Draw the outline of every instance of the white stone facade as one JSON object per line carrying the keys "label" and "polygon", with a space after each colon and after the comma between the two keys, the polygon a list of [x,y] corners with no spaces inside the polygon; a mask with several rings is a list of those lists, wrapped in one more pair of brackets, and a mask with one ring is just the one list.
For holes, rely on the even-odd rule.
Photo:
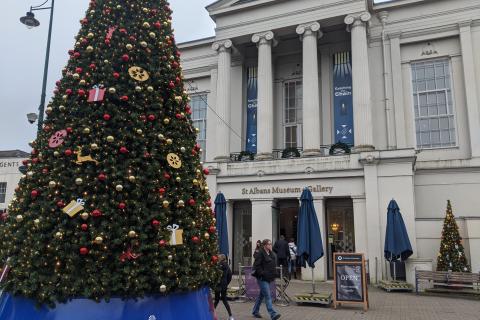
{"label": "white stone facade", "polygon": [[0,210],[6,210],[14,195],[15,191],[22,174],[18,169],[23,166],[23,161],[28,157],[28,153],[18,150],[14,150],[10,151],[0,151]]}
{"label": "white stone facade", "polygon": [[[480,33],[480,3],[476,0],[399,0],[378,4],[363,0],[325,1],[303,0],[288,1],[276,0],[241,1],[219,0],[206,8],[216,23],[216,37],[180,44],[183,72],[189,84],[187,88],[190,94],[204,93],[208,99],[206,158],[205,166],[212,169],[208,181],[213,198],[219,190],[223,192],[228,202],[229,235],[233,261],[238,240],[236,218],[246,203],[252,231],[247,241],[277,237],[279,232],[277,210],[279,201],[299,198],[302,187],[313,186],[316,209],[325,247],[330,241],[326,231],[330,200],[340,198],[349,199],[353,210],[355,251],[365,253],[369,261],[370,277],[373,283],[386,275],[383,253],[387,204],[393,197],[400,206],[414,252],[407,267],[409,281],[414,267],[427,268],[436,263],[447,199],[451,199],[473,272],[480,272]],[[452,110],[449,121],[454,143],[447,147],[420,147],[417,134],[412,70],[415,63],[444,60],[450,73],[449,105]],[[333,123],[333,53],[351,51],[355,146],[350,154],[329,156],[327,147],[335,143]],[[301,145],[305,151],[300,158],[277,159],[274,152],[285,148],[283,84],[293,79],[302,83],[303,113]],[[245,150],[246,123],[246,67],[258,66],[258,111],[257,126],[258,142],[257,155],[255,161],[232,161],[231,155]],[[328,278],[328,258],[321,258],[314,277],[323,280]]]}

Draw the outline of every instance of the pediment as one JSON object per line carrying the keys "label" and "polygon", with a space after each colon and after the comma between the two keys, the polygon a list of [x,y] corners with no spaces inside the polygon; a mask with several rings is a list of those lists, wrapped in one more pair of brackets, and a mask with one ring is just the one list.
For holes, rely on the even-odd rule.
{"label": "pediment", "polygon": [[219,0],[214,2],[206,7],[207,10],[212,18],[215,19],[215,16],[226,13],[253,7],[267,5],[282,1],[287,1],[285,0]]}

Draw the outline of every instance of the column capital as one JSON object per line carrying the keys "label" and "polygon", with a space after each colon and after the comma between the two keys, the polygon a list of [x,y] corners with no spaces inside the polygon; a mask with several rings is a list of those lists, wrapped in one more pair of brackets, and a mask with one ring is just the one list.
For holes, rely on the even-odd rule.
{"label": "column capital", "polygon": [[322,38],[323,34],[320,30],[320,25],[321,24],[316,21],[312,21],[314,22],[310,22],[298,25],[296,29],[296,33],[301,36],[306,37],[304,36],[312,35],[316,33],[318,34],[318,38]]}
{"label": "column capital", "polygon": [[272,31],[263,31],[265,32],[256,33],[252,35],[252,41],[253,43],[257,43],[259,45],[263,44],[267,44],[271,43],[275,46],[277,42],[276,42],[274,34]]}
{"label": "column capital", "polygon": [[368,12],[359,12],[361,13],[351,14],[347,15],[344,20],[344,23],[352,28],[355,27],[362,25],[367,22],[371,19],[371,14]]}
{"label": "column capital", "polygon": [[225,39],[227,40],[223,40],[217,41],[212,44],[212,48],[213,50],[218,52],[222,52],[230,50],[233,46],[233,44],[231,40],[229,39]]}

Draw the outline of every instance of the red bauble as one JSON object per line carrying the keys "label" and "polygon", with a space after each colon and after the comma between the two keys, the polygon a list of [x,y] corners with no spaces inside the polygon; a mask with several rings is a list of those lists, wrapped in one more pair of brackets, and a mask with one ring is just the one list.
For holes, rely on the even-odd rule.
{"label": "red bauble", "polygon": [[159,191],[160,194],[164,194],[166,190],[164,188],[160,188]]}
{"label": "red bauble", "polygon": [[210,226],[208,231],[212,234],[216,232],[216,227],[214,226]]}
{"label": "red bauble", "polygon": [[38,164],[39,160],[38,158],[33,158],[32,161],[32,163],[36,164],[37,162]]}
{"label": "red bauble", "polygon": [[136,40],[137,39],[133,36],[130,36],[129,39],[130,41],[135,42]]}
{"label": "red bauble", "polygon": [[191,238],[193,243],[197,244],[201,241],[200,240],[198,236],[194,236]]}
{"label": "red bauble", "polygon": [[214,255],[216,256],[212,256],[211,259],[211,260],[213,263],[217,263],[218,261],[218,256]]}
{"label": "red bauble", "polygon": [[189,199],[188,203],[190,206],[194,206],[195,204],[196,203],[194,199]]}
{"label": "red bauble", "polygon": [[167,244],[168,243],[164,240],[161,240],[160,239],[159,244],[161,247],[165,247]]}
{"label": "red bauble", "polygon": [[72,89],[66,89],[65,93],[68,95],[71,95],[72,93]]}
{"label": "red bauble", "polygon": [[121,97],[120,100],[125,102],[129,100],[129,97],[125,95]]}
{"label": "red bauble", "polygon": [[103,181],[105,181],[107,177],[106,176],[104,173],[100,173],[98,176],[98,180]]}
{"label": "red bauble", "polygon": [[80,57],[80,53],[78,52],[74,52],[73,57],[75,58],[79,58]]}
{"label": "red bauble", "polygon": [[66,156],[71,156],[73,152],[71,151],[73,150],[67,149],[66,149],[64,153]]}
{"label": "red bauble", "polygon": [[152,226],[156,228],[160,226],[160,222],[159,221],[154,219],[153,221],[152,219]]}
{"label": "red bauble", "polygon": [[169,84],[170,89],[174,89],[175,87],[175,83],[172,81],[170,81]]}
{"label": "red bauble", "polygon": [[118,208],[122,210],[126,208],[126,204],[122,202],[118,204]]}
{"label": "red bauble", "polygon": [[82,231],[86,231],[88,229],[88,225],[86,224],[82,224],[81,227]]}
{"label": "red bauble", "polygon": [[151,114],[149,115],[148,116],[148,120],[150,121],[154,121],[155,119],[155,115]]}
{"label": "red bauble", "polygon": [[205,175],[209,175],[209,169],[208,168],[204,168],[203,171],[203,172]]}
{"label": "red bauble", "polygon": [[38,152],[37,151],[36,149],[32,149],[31,154],[34,155]]}
{"label": "red bauble", "polygon": [[178,85],[179,84],[181,83],[181,78],[180,77],[176,77],[176,81]]}
{"label": "red bauble", "polygon": [[182,117],[182,115],[177,113],[176,116],[177,119],[181,119]]}
{"label": "red bauble", "polygon": [[84,70],[80,67],[77,67],[75,70],[76,73],[82,73],[83,71]]}
{"label": "red bauble", "polygon": [[127,30],[125,28],[121,28],[120,30],[119,28],[119,32],[125,34],[127,33]]}
{"label": "red bauble", "polygon": [[86,93],[85,90],[81,89],[80,88],[77,92],[79,96],[85,96]]}
{"label": "red bauble", "polygon": [[31,192],[31,196],[35,198],[36,197],[40,194],[39,193],[37,190],[32,190]]}
{"label": "red bauble", "polygon": [[111,119],[111,116],[108,114],[104,114],[103,117],[104,120],[107,121]]}
{"label": "red bauble", "polygon": [[206,202],[206,205],[209,207],[211,207],[212,204],[210,199],[209,198]]}
{"label": "red bauble", "polygon": [[67,133],[72,133],[73,132],[73,128],[71,127],[67,127],[66,129]]}
{"label": "red bauble", "polygon": [[91,215],[94,217],[99,217],[103,214],[102,213],[100,210],[96,209],[92,211]]}
{"label": "red bauble", "polygon": [[57,203],[57,207],[62,208],[66,205],[65,204],[63,201],[58,201]]}
{"label": "red bauble", "polygon": [[150,158],[150,156],[151,156],[149,152],[145,152],[144,155],[145,158]]}
{"label": "red bauble", "polygon": [[88,24],[88,20],[89,19],[85,18],[81,20],[80,21],[82,25],[84,25]]}
{"label": "red bauble", "polygon": [[154,27],[158,29],[161,29],[161,22],[158,21],[154,23]]}
{"label": "red bauble", "polygon": [[27,165],[28,164],[28,160],[26,159],[21,161],[23,162],[22,163],[23,165]]}
{"label": "red bauble", "polygon": [[123,146],[119,149],[120,153],[125,154],[129,152],[127,148],[124,146]]}
{"label": "red bauble", "polygon": [[61,81],[57,80],[56,83],[57,88],[59,85],[60,87]]}
{"label": "red bauble", "polygon": [[81,255],[87,255],[89,251],[88,248],[84,247],[81,247],[80,250],[79,249]]}
{"label": "red bauble", "polygon": [[138,118],[144,122],[146,122],[146,118],[147,119],[145,115],[141,114],[143,115],[138,116],[140,117]]}
{"label": "red bauble", "polygon": [[125,62],[128,62],[130,58],[129,55],[125,54],[122,56],[122,60]]}
{"label": "red bauble", "polygon": [[114,72],[113,75],[114,78],[117,79],[121,76],[120,75],[118,72]]}
{"label": "red bauble", "polygon": [[176,68],[180,67],[179,66],[178,62],[174,61],[171,63],[172,68],[176,69]]}
{"label": "red bauble", "polygon": [[96,65],[93,63],[92,62],[89,66],[90,69],[95,70],[96,69]]}
{"label": "red bauble", "polygon": [[51,127],[47,125],[46,126],[45,125],[43,129],[46,133],[47,132],[51,130]]}
{"label": "red bauble", "polygon": [[48,168],[43,168],[42,171],[43,174],[47,174],[49,172]]}
{"label": "red bauble", "polygon": [[164,176],[164,178],[168,180],[169,179],[172,177],[167,173],[165,173]]}

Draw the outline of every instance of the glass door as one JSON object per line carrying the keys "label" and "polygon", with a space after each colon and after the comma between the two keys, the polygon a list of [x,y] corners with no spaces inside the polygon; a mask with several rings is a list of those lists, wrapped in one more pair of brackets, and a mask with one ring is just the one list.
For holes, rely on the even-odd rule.
{"label": "glass door", "polygon": [[235,272],[238,272],[238,267],[240,263],[243,266],[250,266],[252,263],[252,209],[250,201],[244,201],[240,202],[235,202],[233,208],[233,246],[233,268]]}

